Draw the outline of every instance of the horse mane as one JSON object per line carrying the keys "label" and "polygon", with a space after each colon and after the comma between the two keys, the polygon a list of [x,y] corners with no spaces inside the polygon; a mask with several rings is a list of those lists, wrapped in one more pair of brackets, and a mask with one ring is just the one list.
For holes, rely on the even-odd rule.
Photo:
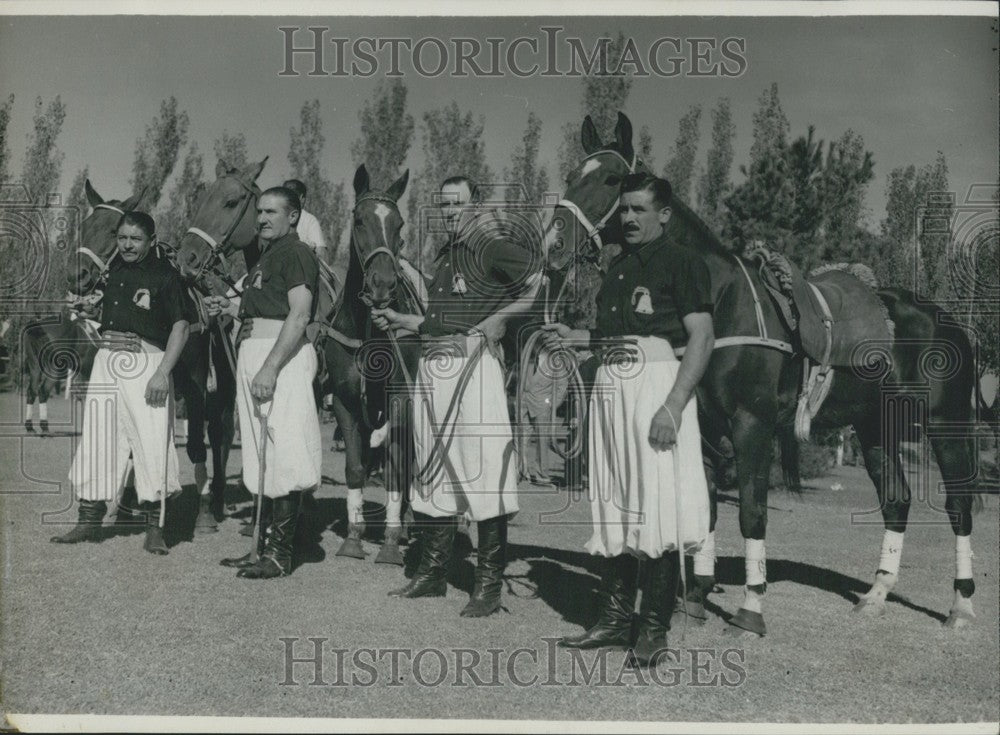
{"label": "horse mane", "polygon": [[731,254],[720,241],[718,237],[690,207],[675,196],[671,196],[671,205],[672,215],[666,227],[666,234],[671,241],[686,245],[699,252],[727,256]]}

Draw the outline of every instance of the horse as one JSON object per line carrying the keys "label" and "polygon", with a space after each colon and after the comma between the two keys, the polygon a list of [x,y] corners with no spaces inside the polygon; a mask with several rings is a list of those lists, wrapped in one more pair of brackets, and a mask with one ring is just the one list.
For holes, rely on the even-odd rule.
{"label": "horse", "polygon": [[[831,390],[812,426],[822,429],[853,424],[861,444],[868,473],[876,489],[884,528],[883,557],[899,554],[912,498],[899,459],[899,442],[921,435],[928,436],[944,480],[946,496],[943,509],[955,534],[958,563],[967,562],[974,507],[979,504],[974,440],[959,428],[974,426],[971,399],[976,383],[973,350],[968,337],[941,307],[919,302],[913,293],[902,289],[884,289],[877,292],[896,328],[892,345],[871,345],[862,369],[838,371]],[[756,581],[745,586],[744,603],[728,622],[728,633],[765,635],[766,630],[761,605],[766,588],[764,553],[769,469],[775,432],[792,424],[804,367],[803,354],[787,347],[797,341],[768,298],[755,310],[755,293],[765,292],[755,266],[727,250],[713,232],[683,203],[674,196],[666,236],[699,252],[710,270],[716,346],[697,391],[699,420],[709,463],[723,437],[730,439],[736,456],[740,529],[746,545],[747,571]],[[620,242],[620,227],[616,215],[622,177],[637,171],[649,172],[633,150],[631,121],[619,112],[613,143],[603,144],[589,116],[582,123],[581,138],[586,157],[568,176],[566,193],[555,208],[544,239],[553,284],[564,278],[573,259],[595,259],[605,242]],[[881,615],[897,576],[880,563],[872,585],[853,608],[858,612]],[[974,620],[971,573],[954,580],[954,598],[945,626],[961,628]],[[715,585],[714,575],[696,571],[692,588],[686,592],[691,616],[703,623],[705,598]],[[718,518],[715,489],[709,472],[712,535]],[[761,322],[772,339],[761,339]]]}
{"label": "horse", "polygon": [[[187,456],[194,466],[195,478],[201,500],[194,528],[198,534],[216,530],[218,521],[224,519],[224,494],[226,483],[226,464],[234,433],[235,377],[226,357],[227,336],[204,316],[199,324],[191,326],[187,341],[172,374],[177,394],[184,399],[188,419]],[[75,256],[75,266],[68,275],[69,289],[78,294],[88,294],[98,287],[117,251],[115,227],[123,212],[136,209],[141,199],[142,191],[123,201],[105,201],[88,180],[85,184],[86,198],[93,211],[81,225],[81,244]],[[206,422],[213,463],[213,475],[209,482],[206,464],[207,450],[204,439]],[[169,247],[161,241],[156,244],[169,258]],[[214,381],[214,390],[207,387]]]}

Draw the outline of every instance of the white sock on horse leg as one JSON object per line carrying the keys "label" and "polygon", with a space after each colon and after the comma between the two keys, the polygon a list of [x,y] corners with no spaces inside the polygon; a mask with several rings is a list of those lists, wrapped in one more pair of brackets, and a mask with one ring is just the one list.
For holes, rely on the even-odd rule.
{"label": "white sock on horse leg", "polygon": [[746,581],[745,598],[742,607],[750,612],[762,613],[761,595],[749,587],[754,586],[764,585],[766,581],[766,566],[765,543],[763,539],[745,539],[745,561]]}
{"label": "white sock on horse leg", "polygon": [[956,579],[972,579],[972,563],[973,553],[971,547],[971,536],[956,536]]}
{"label": "white sock on horse leg", "polygon": [[39,419],[42,421],[47,421],[48,417],[48,409],[47,402],[39,403]]}
{"label": "white sock on horse leg", "polygon": [[347,499],[347,513],[349,523],[358,523],[362,520],[363,502],[363,498],[362,489],[358,488],[349,488]]}
{"label": "white sock on horse leg", "polygon": [[715,567],[715,531],[710,531],[701,547],[694,555],[694,573],[698,576],[705,576],[714,577]]}
{"label": "white sock on horse leg", "polygon": [[388,493],[386,504],[386,526],[389,528],[401,528],[401,522],[402,496],[398,493]]}
{"label": "white sock on horse leg", "polygon": [[194,464],[194,473],[195,483],[200,495],[203,496],[209,495],[210,491],[210,487],[208,474],[206,464],[205,462],[199,462]]}
{"label": "white sock on horse leg", "polygon": [[32,420],[34,404],[32,403],[26,403],[25,417],[25,421]]}
{"label": "white sock on horse leg", "polygon": [[887,530],[884,533],[880,558],[878,568],[878,572],[886,572],[894,578],[898,575],[900,564],[901,554],[903,546],[904,534]]}

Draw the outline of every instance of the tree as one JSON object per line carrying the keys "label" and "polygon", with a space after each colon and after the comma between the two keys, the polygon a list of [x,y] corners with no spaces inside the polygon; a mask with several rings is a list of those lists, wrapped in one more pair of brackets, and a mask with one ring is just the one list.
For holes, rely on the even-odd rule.
{"label": "tree", "polygon": [[159,202],[164,184],[171,173],[177,161],[180,149],[186,144],[189,119],[186,112],[178,109],[178,101],[172,96],[161,102],[160,112],[147,126],[143,137],[137,139],[133,163],[133,171],[130,183],[133,191],[145,190],[142,206],[148,211],[153,211]]}
{"label": "tree", "polygon": [[434,197],[442,181],[451,176],[464,175],[477,185],[479,196],[492,197],[493,175],[485,161],[485,143],[483,137],[485,117],[475,118],[472,112],[463,112],[453,100],[448,106],[426,112],[422,119],[421,131],[424,165],[411,188],[408,217],[412,233],[417,233],[407,244],[407,255],[426,272],[431,272],[435,254],[441,243],[441,233],[430,231],[427,211],[437,207]]}
{"label": "tree", "polygon": [[636,149],[640,159],[644,162],[649,169],[653,170],[655,166],[655,159],[653,153],[653,142],[651,133],[647,125],[643,125],[639,130],[638,144]]}
{"label": "tree", "polygon": [[509,183],[522,186],[528,202],[540,204],[549,187],[548,171],[544,165],[539,165],[538,159],[542,125],[541,119],[532,112],[529,112],[523,143],[517,147],[512,155],[511,168],[504,168],[504,180]]}
{"label": "tree", "polygon": [[10,94],[5,102],[0,107],[0,184],[7,179],[7,165],[10,159],[10,151],[8,143],[7,131],[14,101],[14,95]]}
{"label": "tree", "polygon": [[701,105],[693,105],[680,120],[678,133],[675,144],[671,152],[670,157],[663,170],[663,176],[671,183],[673,194],[686,203],[691,203],[691,183],[700,135]]}
{"label": "tree", "polygon": [[[633,81],[632,76],[617,71],[625,45],[624,35],[619,33],[617,37],[606,44],[607,54],[607,65],[597,64],[594,72],[582,77],[583,90],[580,120],[589,113],[601,138],[606,140],[610,137],[617,121],[617,112],[624,109]],[[562,127],[562,141],[557,155],[561,181],[574,169],[585,155],[580,139],[580,122],[569,122]]]}
{"label": "tree", "polygon": [[373,189],[380,190],[388,186],[400,176],[414,136],[415,122],[407,107],[408,88],[399,78],[380,81],[371,100],[366,101],[358,114],[361,126],[360,136],[351,144],[351,153],[355,167],[365,163]]}
{"label": "tree", "polygon": [[874,177],[874,165],[871,151],[865,150],[863,137],[849,128],[831,147],[827,155],[822,180],[821,205],[823,209],[822,222],[822,232],[818,249],[818,260],[831,261],[864,260],[864,247],[866,239],[860,226],[868,184]]}
{"label": "tree", "polygon": [[66,109],[58,95],[54,100],[45,107],[40,96],[36,99],[32,133],[29,136],[29,143],[25,156],[22,172],[22,182],[26,187],[32,200],[37,204],[46,204],[48,194],[55,192],[58,188],[64,155],[55,145],[65,119]]}
{"label": "tree", "polygon": [[333,184],[324,174],[321,167],[325,138],[323,134],[319,100],[315,99],[302,104],[299,127],[290,129],[289,163],[294,177],[300,179],[307,186],[309,209],[319,220],[328,244],[328,257],[333,257],[338,264],[346,263],[346,250],[342,255],[339,244],[346,225],[348,205],[343,182]]}
{"label": "tree", "polygon": [[76,215],[70,218],[70,228],[67,232],[68,242],[74,248],[78,245],[76,225],[87,216],[89,205],[85,192],[85,183],[89,176],[89,165],[78,171],[71,185],[66,203],[69,208],[75,209]]}
{"label": "tree", "polygon": [[224,130],[221,137],[214,142],[213,148],[216,159],[226,162],[230,167],[242,170],[248,165],[248,150],[245,136],[242,132],[231,136],[228,131]]}
{"label": "tree", "polygon": [[[169,195],[169,203],[159,219],[158,227],[160,239],[177,246],[195,212],[197,200],[206,185],[203,178],[203,158],[196,143],[192,143],[185,156],[180,174],[177,176]],[[215,151],[217,156],[220,152],[219,141],[216,141]]]}
{"label": "tree", "polygon": [[731,190],[730,173],[734,157],[733,145],[735,130],[728,98],[721,98],[717,106],[712,112],[712,142],[707,154],[706,168],[698,183],[698,209],[701,217],[714,232],[721,232],[725,216],[724,202]]}

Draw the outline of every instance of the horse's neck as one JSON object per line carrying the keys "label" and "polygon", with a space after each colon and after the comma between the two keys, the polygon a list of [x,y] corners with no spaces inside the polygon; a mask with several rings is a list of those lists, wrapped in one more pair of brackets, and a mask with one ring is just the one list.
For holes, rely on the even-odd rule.
{"label": "horse's neck", "polygon": [[356,338],[360,337],[365,317],[363,305],[359,298],[364,283],[364,273],[362,265],[357,255],[352,237],[350,244],[349,261],[340,305],[335,314],[333,326],[339,331],[349,337]]}

